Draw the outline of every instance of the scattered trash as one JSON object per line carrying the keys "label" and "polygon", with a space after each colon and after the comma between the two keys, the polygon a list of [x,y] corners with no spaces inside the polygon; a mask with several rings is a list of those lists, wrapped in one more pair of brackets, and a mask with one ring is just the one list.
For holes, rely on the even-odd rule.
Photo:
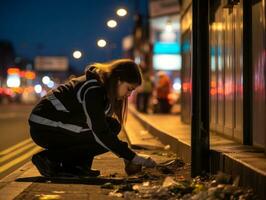
{"label": "scattered trash", "polygon": [[113,191],[108,194],[109,196],[116,197],[123,197],[123,194],[117,191],[119,190],[117,189]]}
{"label": "scattered trash", "polygon": [[145,182],[144,181],[142,185],[145,186],[149,186],[150,184],[150,182],[148,181]]}
{"label": "scattered trash", "polygon": [[[119,185],[114,185],[111,183],[105,183],[102,188],[114,190],[107,195],[114,197],[122,197],[127,200],[147,199],[158,200],[172,200],[176,199],[183,200],[202,200],[209,199],[207,200],[226,199],[243,200],[258,199],[253,190],[245,188],[239,187],[239,176],[234,179],[230,175],[220,172],[216,175],[211,176],[207,174],[187,180],[185,179],[184,174],[179,174],[189,167],[189,165],[179,158],[170,157],[171,159],[162,163],[159,163],[155,168],[147,168],[130,164],[130,162],[125,162],[125,170],[129,176],[124,180],[126,181]],[[114,178],[117,174],[113,174]]]}
{"label": "scattered trash", "polygon": [[158,164],[161,166],[167,166],[172,168],[176,168],[174,169],[181,167],[183,167],[185,165],[184,161],[178,158],[174,159]]}
{"label": "scattered trash", "polygon": [[112,183],[108,182],[104,184],[100,187],[102,188],[107,189],[114,189],[114,187]]}
{"label": "scattered trash", "polygon": [[167,152],[160,151],[156,151],[151,154],[154,155],[155,155],[167,157],[172,157],[175,155],[173,153],[166,151]]}
{"label": "scattered trash", "polygon": [[221,172],[217,172],[219,173],[216,175],[215,174],[215,179],[218,184],[232,184],[233,180],[232,181],[232,176]]}
{"label": "scattered trash", "polygon": [[174,185],[175,185],[178,183],[174,181],[172,177],[167,176],[164,180],[163,185],[162,183],[162,187],[168,187]]}
{"label": "scattered trash", "polygon": [[140,187],[138,184],[134,184],[136,185],[133,185],[132,189],[136,191],[138,191]]}
{"label": "scattered trash", "polygon": [[142,172],[137,174],[137,178],[143,181],[152,180],[157,180],[161,178],[161,176],[155,168],[154,169],[150,168],[146,168],[145,171]]}
{"label": "scattered trash", "polygon": [[166,150],[168,150],[172,147],[169,145],[165,145],[164,148]]}
{"label": "scattered trash", "polygon": [[134,191],[133,186],[133,185],[129,183],[127,184],[123,184],[119,186],[118,191],[118,192],[133,191]]}
{"label": "scattered trash", "polygon": [[182,167],[186,164],[180,159],[175,159],[173,160],[172,160],[162,163],[157,166],[157,168],[161,173],[166,174],[174,174],[177,169],[178,168]]}
{"label": "scattered trash", "polygon": [[215,187],[211,187],[212,180],[202,182],[198,182],[199,180],[194,179],[190,181],[186,180],[182,181],[176,181],[174,177],[167,176],[161,184],[158,181],[147,184],[145,182],[142,184],[136,184],[132,187],[136,194],[127,193],[127,199],[133,200],[137,197],[141,199],[151,199],[155,200],[168,199],[174,199],[187,200],[191,199],[196,200],[203,200],[207,199],[211,200],[222,199],[237,199],[241,200],[248,199],[257,199],[252,189],[248,189],[248,190],[228,184],[219,184]]}
{"label": "scattered trash", "polygon": [[132,199],[136,199],[136,194],[137,193],[133,192],[126,191],[126,193],[125,191],[123,195],[124,199],[128,200]]}
{"label": "scattered trash", "polygon": [[237,186],[235,187],[239,186],[240,178],[238,175],[234,180],[233,182],[233,186]]}

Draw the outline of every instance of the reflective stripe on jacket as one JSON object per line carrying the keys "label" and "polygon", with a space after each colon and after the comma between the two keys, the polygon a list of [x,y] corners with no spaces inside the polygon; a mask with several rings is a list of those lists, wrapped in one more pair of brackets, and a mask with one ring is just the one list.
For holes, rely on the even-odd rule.
{"label": "reflective stripe on jacket", "polygon": [[135,156],[134,152],[128,148],[126,144],[118,139],[116,135],[112,133],[105,118],[111,115],[111,106],[107,98],[107,95],[104,87],[101,83],[97,74],[89,71],[84,75],[73,79],[67,83],[61,85],[57,88],[51,91],[45,96],[41,100],[35,107],[32,112],[29,119],[30,125],[48,126],[67,130],[77,134],[81,132],[89,130],[87,134],[93,134],[95,141],[96,142],[107,150],[111,151],[120,157],[130,160]]}

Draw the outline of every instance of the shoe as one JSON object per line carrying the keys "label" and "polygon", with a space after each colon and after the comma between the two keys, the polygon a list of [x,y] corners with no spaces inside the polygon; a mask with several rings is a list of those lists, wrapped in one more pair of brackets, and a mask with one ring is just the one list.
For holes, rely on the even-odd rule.
{"label": "shoe", "polygon": [[47,177],[51,177],[56,176],[57,172],[57,171],[60,166],[58,163],[51,161],[41,152],[38,153],[32,156],[32,162],[36,167],[42,176]]}

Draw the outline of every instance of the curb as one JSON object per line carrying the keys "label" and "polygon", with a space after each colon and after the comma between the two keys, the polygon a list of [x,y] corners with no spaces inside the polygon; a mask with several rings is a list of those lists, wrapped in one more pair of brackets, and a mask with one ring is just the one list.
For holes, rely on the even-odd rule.
{"label": "curb", "polygon": [[[223,152],[214,149],[210,149],[210,172],[215,175],[218,171],[222,171],[226,173],[230,174],[234,177],[240,176],[240,185],[254,188],[255,192],[261,197],[259,198],[265,199],[266,195],[265,184],[266,186],[266,172],[252,166],[236,158],[229,153]],[[155,137],[157,137],[162,143],[170,145],[170,149],[178,156],[182,158],[186,162],[191,162],[191,148],[190,144],[188,144],[173,137],[155,127],[152,123],[148,121],[136,111],[133,109],[129,108],[129,112]]]}

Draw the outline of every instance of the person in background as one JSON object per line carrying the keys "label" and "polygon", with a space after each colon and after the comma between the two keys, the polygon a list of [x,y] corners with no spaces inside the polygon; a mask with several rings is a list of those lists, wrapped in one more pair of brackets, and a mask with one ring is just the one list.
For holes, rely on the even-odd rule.
{"label": "person in background", "polygon": [[46,177],[71,176],[98,176],[101,172],[91,169],[94,156],[110,151],[122,158],[127,162],[137,165],[149,167],[154,167],[156,164],[153,159],[144,157],[138,155],[128,147],[127,143],[119,140],[117,136],[126,119],[128,98],[131,94],[142,82],[142,76],[138,66],[132,60],[126,59],[120,59],[105,63],[96,63],[91,65],[85,70],[85,74],[79,77],[76,77],[52,90],[47,93],[34,108],[29,116],[30,133],[33,140],[36,144],[44,148],[44,150],[32,156],[32,161],[42,175]]}
{"label": "person in background", "polygon": [[172,85],[169,77],[164,71],[160,71],[157,73],[158,81],[157,79],[156,90],[156,95],[158,103],[158,112],[163,113],[169,113],[170,111],[171,106],[169,102],[168,95],[170,94]]}
{"label": "person in background", "polygon": [[141,86],[137,89],[136,104],[137,110],[141,112],[148,113],[148,110],[150,99],[152,95],[154,85],[150,75],[149,71],[143,71],[143,81]]}

